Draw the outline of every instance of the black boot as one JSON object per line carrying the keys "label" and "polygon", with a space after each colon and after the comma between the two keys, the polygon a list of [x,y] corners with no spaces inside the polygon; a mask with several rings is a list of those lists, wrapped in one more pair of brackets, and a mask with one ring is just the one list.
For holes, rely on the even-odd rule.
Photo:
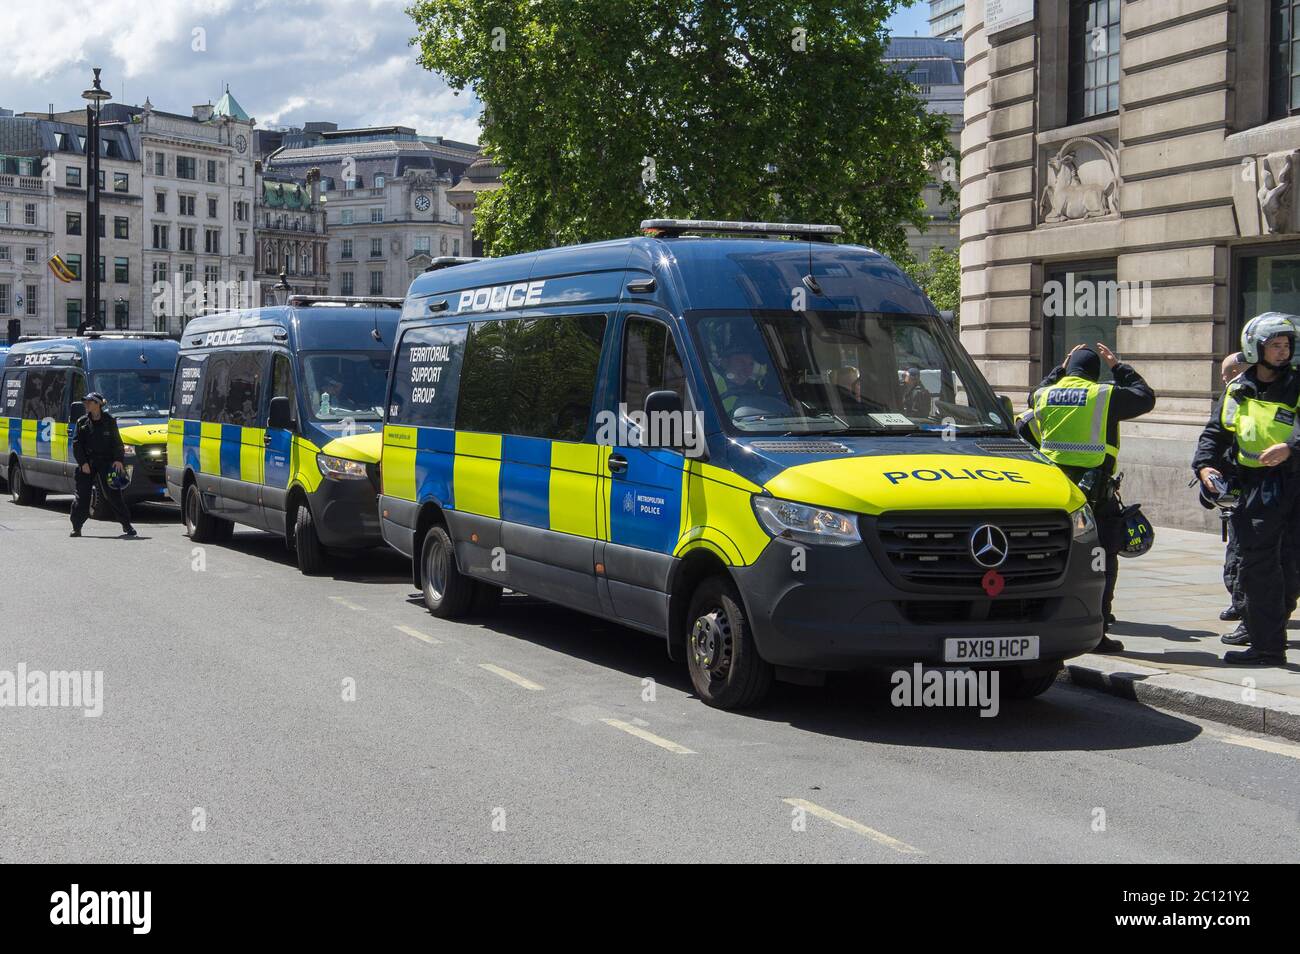
{"label": "black boot", "polygon": [[1224,662],[1232,665],[1277,666],[1286,666],[1285,654],[1263,653],[1252,647],[1243,651],[1232,651],[1225,654]]}
{"label": "black boot", "polygon": [[1225,644],[1235,646],[1250,645],[1250,635],[1244,623],[1236,627],[1231,633],[1225,634],[1221,637],[1221,641]]}
{"label": "black boot", "polygon": [[1219,617],[1220,621],[1240,621],[1242,617],[1240,609],[1233,604],[1220,612]]}
{"label": "black boot", "polygon": [[81,529],[78,527],[74,527],[69,536],[73,538],[81,537]]}
{"label": "black boot", "polygon": [[132,525],[128,524],[123,527],[123,536],[127,538],[133,538],[137,536],[137,532]]}
{"label": "black boot", "polygon": [[1094,648],[1093,653],[1110,654],[1122,652],[1124,648],[1123,642],[1108,636],[1103,636],[1101,642]]}

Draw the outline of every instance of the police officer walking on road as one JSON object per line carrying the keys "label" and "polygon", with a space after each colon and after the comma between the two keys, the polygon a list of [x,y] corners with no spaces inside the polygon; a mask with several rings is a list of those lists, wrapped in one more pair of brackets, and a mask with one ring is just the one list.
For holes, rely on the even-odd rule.
{"label": "police officer walking on road", "polygon": [[90,514],[92,495],[96,488],[107,505],[121,524],[126,537],[134,537],[138,534],[131,524],[126,506],[119,489],[113,486],[124,472],[124,448],[115,419],[103,409],[106,403],[102,393],[90,392],[82,399],[87,412],[76,422],[72,445],[77,467],[75,478],[75,499],[71,514],[73,529],[70,536],[80,537],[82,527]]}
{"label": "police officer walking on road", "polygon": [[1300,567],[1293,542],[1300,527],[1300,478],[1296,470],[1296,422],[1300,407],[1300,374],[1290,365],[1297,341],[1296,317],[1270,311],[1253,318],[1242,332],[1242,357],[1252,367],[1231,382],[1217,402],[1198,444],[1192,467],[1207,492],[1218,495],[1224,476],[1215,464],[1234,447],[1241,499],[1229,519],[1240,557],[1236,580],[1243,602],[1243,621],[1251,648],[1227,653],[1224,661],[1239,665],[1285,666],[1286,624],[1300,590]]}
{"label": "police officer walking on road", "polygon": [[[1105,584],[1102,608],[1105,633],[1095,652],[1108,653],[1122,652],[1123,644],[1107,634],[1114,621],[1112,607],[1118,572],[1118,556],[1125,543],[1125,525],[1114,479],[1120,442],[1120,422],[1141,416],[1153,410],[1157,396],[1135,369],[1124,363],[1105,345],[1098,342],[1094,349],[1082,344],[1076,345],[1057,368],[1044,379],[1034,395],[1031,411],[1018,417],[1017,429],[1084,491],[1096,519],[1100,541],[1105,553]],[[1099,383],[1102,360],[1110,368],[1114,381],[1108,384]]]}

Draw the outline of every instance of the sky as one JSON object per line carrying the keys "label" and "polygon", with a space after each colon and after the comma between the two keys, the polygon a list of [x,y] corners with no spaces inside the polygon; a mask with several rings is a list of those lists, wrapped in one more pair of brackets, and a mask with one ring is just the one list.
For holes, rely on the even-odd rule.
{"label": "sky", "polygon": [[[232,94],[261,129],[316,120],[336,121],[341,127],[398,124],[414,127],[421,134],[477,143],[479,104],[470,93],[455,94],[437,76],[418,67],[408,42],[414,29],[404,10],[410,0],[0,0],[0,106],[18,112],[43,110],[52,102],[56,111],[85,106],[79,93],[91,84],[91,66],[102,66],[101,82],[117,102],[139,105],[148,97],[156,109],[189,114],[192,105],[217,101],[228,82]],[[891,33],[928,36],[927,0],[920,0],[910,9],[896,14],[890,21]]]}

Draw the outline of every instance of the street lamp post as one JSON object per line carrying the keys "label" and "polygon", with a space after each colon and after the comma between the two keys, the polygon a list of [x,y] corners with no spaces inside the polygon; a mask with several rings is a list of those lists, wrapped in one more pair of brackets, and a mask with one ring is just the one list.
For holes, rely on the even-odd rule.
{"label": "street lamp post", "polygon": [[92,87],[84,91],[82,97],[88,101],[86,121],[87,128],[86,145],[88,171],[86,209],[87,226],[85,232],[86,261],[81,272],[87,288],[87,313],[83,318],[79,333],[89,328],[103,329],[99,322],[100,286],[99,262],[100,242],[99,230],[100,110],[102,102],[111,98],[111,94],[100,86],[100,68],[95,67]]}

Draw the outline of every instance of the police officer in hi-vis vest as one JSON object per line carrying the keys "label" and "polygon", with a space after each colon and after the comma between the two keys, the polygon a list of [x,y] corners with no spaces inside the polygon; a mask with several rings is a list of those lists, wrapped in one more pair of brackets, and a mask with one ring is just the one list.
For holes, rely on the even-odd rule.
{"label": "police officer in hi-vis vest", "polygon": [[[1085,491],[1097,522],[1099,537],[1105,553],[1105,584],[1102,609],[1105,634],[1113,624],[1112,604],[1118,573],[1118,553],[1124,547],[1125,526],[1113,479],[1120,445],[1120,423],[1151,412],[1157,396],[1135,369],[1121,361],[1109,348],[1099,342],[1094,349],[1079,343],[1043,381],[1033,396],[1031,409],[1016,420],[1019,434],[1039,446],[1040,451]],[[1104,634],[1095,651],[1107,654],[1123,650],[1121,642]],[[1111,369],[1113,383],[1099,384],[1102,360]]]}
{"label": "police officer in hi-vis vest", "polygon": [[1300,408],[1300,374],[1291,365],[1297,338],[1297,317],[1269,311],[1252,319],[1242,332],[1242,356],[1249,369],[1231,382],[1216,404],[1198,443],[1192,466],[1207,492],[1218,493],[1214,483],[1224,479],[1216,464],[1226,452],[1234,452],[1241,498],[1230,519],[1239,553],[1238,584],[1243,602],[1243,620],[1251,648],[1227,653],[1224,661],[1240,665],[1286,665],[1286,624],[1300,594],[1300,565],[1293,542],[1300,531],[1300,476],[1296,469],[1296,421]]}

